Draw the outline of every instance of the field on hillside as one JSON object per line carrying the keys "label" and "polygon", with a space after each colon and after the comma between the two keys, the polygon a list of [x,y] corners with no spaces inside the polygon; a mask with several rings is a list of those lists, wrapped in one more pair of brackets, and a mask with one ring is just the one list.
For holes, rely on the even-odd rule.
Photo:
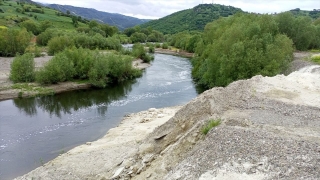
{"label": "field on hillside", "polygon": [[[74,29],[75,29],[74,25],[73,25],[71,17],[62,16],[58,16],[57,13],[58,11],[46,7],[38,6],[30,4],[24,4],[23,6],[19,3],[15,1],[0,1],[1,5],[0,9],[0,26],[13,27],[18,27],[18,23],[24,20],[25,20],[29,19],[39,23],[40,22],[46,20],[50,21],[53,25],[53,27],[73,30]],[[85,26],[87,26],[83,23],[79,22],[79,23],[78,27]],[[32,11],[30,12],[22,11],[24,10],[22,9],[28,9]],[[42,11],[43,13],[32,12],[33,10],[38,11]]]}

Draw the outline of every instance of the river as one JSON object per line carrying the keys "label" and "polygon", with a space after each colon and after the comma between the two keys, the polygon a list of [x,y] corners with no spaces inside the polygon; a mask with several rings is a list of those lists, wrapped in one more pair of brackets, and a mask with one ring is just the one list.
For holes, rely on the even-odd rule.
{"label": "river", "polygon": [[191,64],[189,60],[184,58],[169,55],[155,54],[155,59],[150,67],[145,70],[142,77],[130,82],[126,82],[116,87],[108,88],[100,90],[85,90],[69,92],[52,96],[12,100],[0,101],[0,180],[11,179],[24,174],[43,164],[74,147],[84,143],[96,140],[104,136],[109,129],[118,125],[124,115],[152,108],[160,108],[185,104],[198,95],[191,77]]}

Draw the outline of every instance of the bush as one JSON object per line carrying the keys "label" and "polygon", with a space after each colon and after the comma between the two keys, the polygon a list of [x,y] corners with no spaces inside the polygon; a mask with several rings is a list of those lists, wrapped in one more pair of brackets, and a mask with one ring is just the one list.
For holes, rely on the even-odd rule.
{"label": "bush", "polygon": [[36,74],[36,81],[41,84],[55,84],[55,83],[67,81],[72,79],[75,73],[74,65],[71,59],[70,61],[67,56],[63,53],[58,53],[49,61],[45,64],[45,66],[40,69]]}
{"label": "bush", "polygon": [[201,132],[205,135],[214,127],[215,127],[221,124],[221,120],[219,119],[217,120],[211,120],[207,123],[208,124],[204,126],[201,130]]}
{"label": "bush", "polygon": [[150,46],[148,50],[150,54],[151,53],[155,53],[155,49],[154,46]]}
{"label": "bush", "polygon": [[107,76],[109,73],[110,69],[108,65],[108,59],[104,56],[100,55],[94,62],[92,67],[89,72],[89,81],[93,86],[101,88],[105,88],[106,87],[109,80],[107,77]]}
{"label": "bush", "polygon": [[312,60],[313,61],[319,64],[320,64],[320,55],[316,55],[311,58]]}
{"label": "bush", "polygon": [[132,54],[134,57],[142,59],[144,62],[149,63],[152,59],[153,61],[154,57],[146,53],[146,52],[143,45],[139,43],[135,44],[134,43],[132,50]]}
{"label": "bush", "polygon": [[168,49],[169,46],[168,43],[163,43],[162,45],[162,49]]}
{"label": "bush", "polygon": [[22,56],[18,55],[16,57],[13,61],[11,65],[11,69],[9,78],[15,83],[20,82],[33,82],[35,78],[35,66],[34,57],[32,54],[28,53],[23,55]]}
{"label": "bush", "polygon": [[96,57],[99,52],[95,51],[91,51],[88,49],[78,48],[80,49],[74,48],[70,48],[72,49],[66,49],[64,52],[63,50],[63,54],[65,54],[69,61],[72,61],[74,66],[75,71],[74,78],[77,79],[86,79],[88,78],[88,74],[90,70],[93,65],[94,60],[95,62]]}
{"label": "bush", "polygon": [[10,28],[10,29],[4,28],[6,29],[0,28],[0,56],[13,56],[17,54],[17,53],[22,54],[24,53],[27,46],[29,45],[31,37],[31,34],[26,31],[26,29],[19,30]]}
{"label": "bush", "polygon": [[72,47],[74,45],[72,39],[71,39],[66,36],[63,36],[59,37],[55,37],[51,39],[48,43],[48,54],[51,55],[56,55],[54,54],[62,51],[68,47]]}
{"label": "bush", "polygon": [[160,48],[161,47],[160,43],[156,43],[155,46],[156,48]]}

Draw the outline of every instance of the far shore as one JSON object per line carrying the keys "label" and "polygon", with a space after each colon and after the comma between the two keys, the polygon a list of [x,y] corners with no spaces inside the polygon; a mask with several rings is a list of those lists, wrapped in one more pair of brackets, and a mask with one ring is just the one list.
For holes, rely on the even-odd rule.
{"label": "far shore", "polygon": [[[20,98],[31,97],[40,95],[55,94],[71,91],[91,88],[91,85],[89,83],[67,82],[63,82],[56,84],[46,86],[42,86],[36,83],[22,83],[21,86],[22,88],[13,88],[14,83],[9,80],[10,69],[10,65],[14,58],[0,57],[0,101],[11,99]],[[50,60],[53,56],[46,56],[42,57],[35,58],[35,64],[36,68],[42,67],[46,62]],[[144,63],[140,58],[132,62],[132,64],[135,68],[141,69],[145,69],[152,65],[148,63]],[[27,89],[23,88],[26,86],[30,87]]]}

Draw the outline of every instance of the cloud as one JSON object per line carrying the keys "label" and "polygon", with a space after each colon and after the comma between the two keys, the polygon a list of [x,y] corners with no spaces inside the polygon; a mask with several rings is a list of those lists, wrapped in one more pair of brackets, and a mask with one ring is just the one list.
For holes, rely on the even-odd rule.
{"label": "cloud", "polygon": [[295,8],[299,8],[305,10],[309,10],[316,9],[320,8],[320,0],[303,0],[305,1],[297,0],[236,0],[84,0],[80,1],[76,0],[36,0],[45,3],[54,4],[71,5],[81,7],[93,8],[98,10],[112,13],[116,13],[142,18],[155,19],[160,18],[181,10],[192,8],[197,5],[203,3],[213,3],[232,6],[240,8],[245,11],[251,12],[262,13],[270,13],[287,11]]}

